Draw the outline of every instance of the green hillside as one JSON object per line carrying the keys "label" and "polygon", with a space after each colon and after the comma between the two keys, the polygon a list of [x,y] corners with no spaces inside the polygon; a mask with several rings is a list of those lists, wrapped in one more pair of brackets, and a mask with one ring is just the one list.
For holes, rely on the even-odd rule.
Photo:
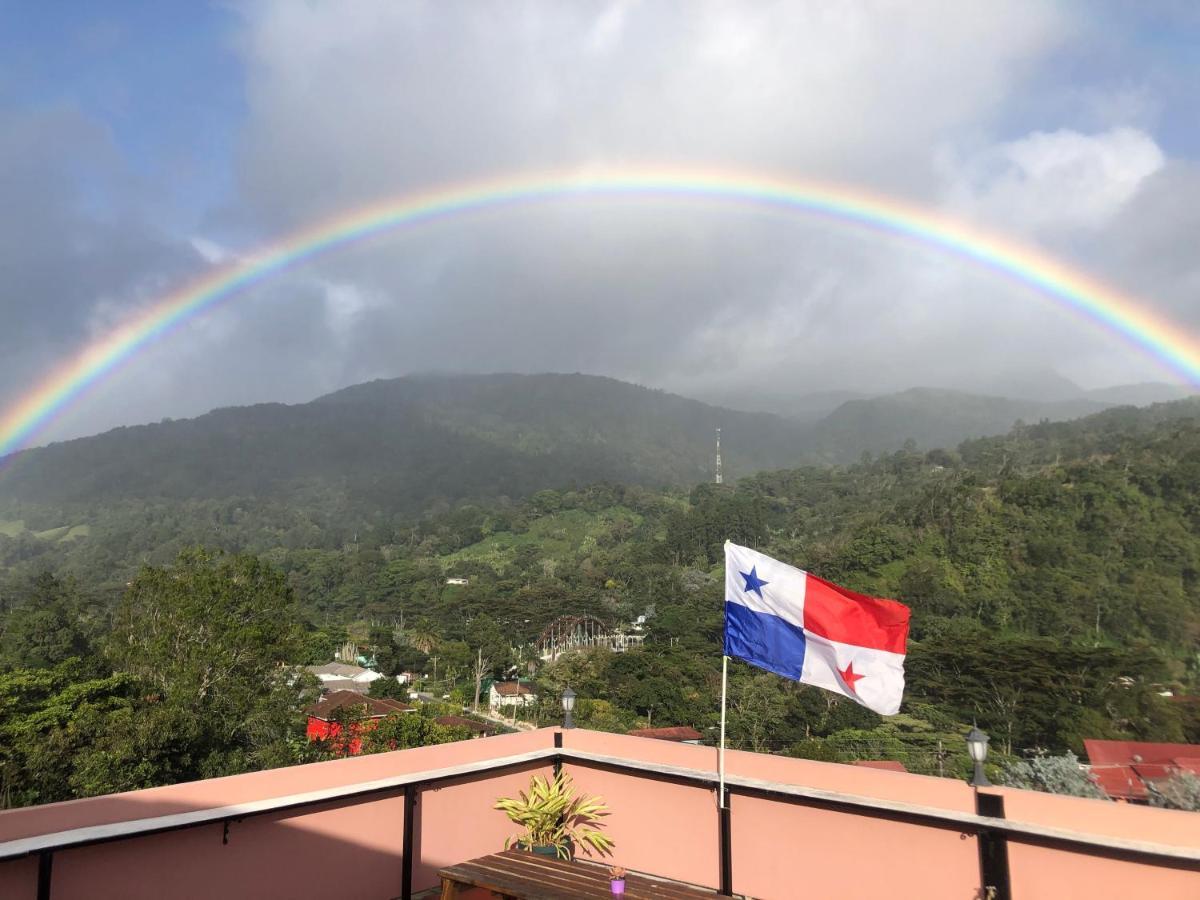
{"label": "green hillside", "polygon": [[[723,540],[747,544],[857,590],[900,599],[913,609],[903,714],[886,720],[850,702],[735,663],[731,667],[729,727],[733,746],[832,760],[899,758],[913,771],[954,775],[966,771],[962,735],[973,721],[992,735],[996,761],[1026,752],[1080,750],[1084,737],[1200,741],[1200,707],[1184,700],[1200,691],[1200,421],[1197,402],[1112,410],[1075,422],[1025,426],[949,450],[903,450],[845,467],[813,466],[758,473],[732,484],[673,488],[604,484],[535,492],[526,499],[450,506],[416,518],[365,516],[348,504],[298,508],[275,500],[124,501],[107,506],[83,539],[37,506],[22,502],[5,520],[25,519],[20,533],[0,535],[0,691],[14,699],[0,718],[0,750],[16,803],[37,802],[322,758],[301,737],[304,685],[268,697],[261,672],[242,673],[252,704],[230,721],[267,715],[272,728],[230,731],[218,708],[197,715],[188,687],[205,658],[144,657],[153,647],[131,650],[145,608],[168,607],[207,635],[218,596],[228,641],[245,641],[259,633],[239,626],[247,609],[269,600],[269,620],[283,645],[246,657],[320,663],[348,637],[376,656],[385,672],[422,671],[433,689],[460,703],[471,697],[473,662],[482,656],[489,678],[533,669],[545,706],[529,713],[545,724],[557,719],[556,694],[569,684],[580,697],[576,720],[588,727],[621,731],[648,724],[690,724],[708,735],[716,724],[721,652]],[[537,662],[536,642],[551,621],[586,614],[616,629],[645,617],[640,650],[570,654],[548,665]],[[170,734],[186,748],[148,746],[137,734]],[[194,543],[241,554],[218,557],[179,552]]]}
{"label": "green hillside", "polygon": [[198,418],[127,428],[26,452],[0,477],[0,501],[58,505],[108,503],[133,499],[183,501],[247,497],[301,504],[346,505],[362,512],[420,513],[440,503],[526,496],[541,488],[605,480],[649,484],[689,484],[711,477],[714,434],[719,425],[736,437],[725,456],[729,472],[739,474],[796,463],[805,459],[799,426],[772,415],[735,412],[609,379],[578,375],[413,377],[360,385],[299,406],[272,404],[218,410]]}

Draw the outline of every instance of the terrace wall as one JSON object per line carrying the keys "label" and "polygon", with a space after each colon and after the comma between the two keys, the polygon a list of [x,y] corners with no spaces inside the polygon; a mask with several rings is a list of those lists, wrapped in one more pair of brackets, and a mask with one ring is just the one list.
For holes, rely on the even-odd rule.
{"label": "terrace wall", "polygon": [[[394,898],[400,894],[404,838],[404,800],[397,794],[360,802],[335,801],[298,811],[272,813],[230,824],[227,844],[222,823],[55,852],[52,873],[52,898],[317,897]],[[735,794],[731,802],[733,891],[760,898],[825,897],[952,898],[970,900],[979,896],[978,839],[951,827],[931,827],[882,815],[839,811]],[[615,861],[629,867],[716,888],[720,877],[719,832],[714,789],[610,769],[602,759],[715,772],[716,753],[708,748],[580,730],[563,732],[563,750],[604,758],[564,762],[582,791],[601,794],[612,809],[607,828],[616,842]],[[554,728],[271,771],[0,813],[0,842],[81,827],[275,798],[327,788],[349,788],[383,778],[511,757],[533,750],[553,750]],[[550,773],[550,761],[534,761],[518,771],[480,773],[423,790],[415,811],[413,885],[418,890],[435,886],[437,868],[498,850],[512,829],[506,818],[491,808],[497,796],[516,794],[533,772]],[[1195,868],[1154,866],[1010,841],[1008,850],[1014,898],[1200,898],[1200,873]],[[975,812],[973,791],[957,781],[879,770],[730,751],[727,762],[728,775],[772,785],[792,785],[964,814]],[[1103,836],[1200,850],[1200,815],[995,788],[1005,801],[1007,819]],[[37,858],[0,862],[0,898],[36,898]]]}

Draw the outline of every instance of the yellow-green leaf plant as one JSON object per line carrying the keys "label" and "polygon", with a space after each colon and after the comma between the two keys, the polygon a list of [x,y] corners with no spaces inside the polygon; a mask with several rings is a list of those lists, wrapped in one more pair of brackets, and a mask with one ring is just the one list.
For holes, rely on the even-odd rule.
{"label": "yellow-green leaf plant", "polygon": [[574,848],[582,848],[585,854],[602,856],[611,854],[614,842],[600,830],[604,825],[601,819],[610,814],[601,797],[575,797],[572,780],[564,770],[552,780],[536,774],[532,777],[528,792],[521,791],[518,798],[499,798],[494,808],[502,811],[516,824],[524,829],[523,833],[510,837],[506,842],[507,850],[515,847],[529,850],[537,846],[553,846],[558,857],[565,860],[571,858]]}

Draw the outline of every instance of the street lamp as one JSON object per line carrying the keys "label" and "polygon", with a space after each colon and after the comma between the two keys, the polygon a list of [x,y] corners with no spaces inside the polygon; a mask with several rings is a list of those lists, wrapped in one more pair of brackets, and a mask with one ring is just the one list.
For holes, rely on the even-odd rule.
{"label": "street lamp", "polygon": [[973,787],[980,787],[991,786],[991,782],[987,778],[983,768],[987,757],[989,739],[988,735],[981,731],[976,726],[965,736],[969,755],[974,764],[974,772],[969,782]]}
{"label": "street lamp", "polygon": [[576,693],[568,687],[562,692],[562,705],[564,713],[563,729],[570,729],[575,727],[572,717],[572,713],[575,705]]}

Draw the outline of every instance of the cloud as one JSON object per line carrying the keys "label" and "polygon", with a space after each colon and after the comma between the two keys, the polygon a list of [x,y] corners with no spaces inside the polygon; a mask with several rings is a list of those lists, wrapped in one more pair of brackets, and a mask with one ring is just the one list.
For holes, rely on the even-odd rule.
{"label": "cloud", "polygon": [[0,325],[0,405],[15,398],[29,384],[32,374],[42,372],[117,321],[194,270],[195,256],[136,215],[129,202],[138,192],[106,130],[69,106],[32,110],[0,106]]}
{"label": "cloud", "polygon": [[1066,231],[1096,232],[1108,225],[1116,214],[1135,196],[1145,180],[1165,166],[1164,154],[1150,134],[1131,128],[1118,128],[1095,135],[1066,130],[1048,133],[1039,132],[989,147],[964,160],[945,159],[948,183],[945,205],[960,215],[988,222],[994,227],[1020,234],[1060,233]]}
{"label": "cloud", "polygon": [[[1155,130],[1163,109],[1152,80],[1132,70],[1077,87],[1051,64],[1062,52],[1082,58],[1095,35],[1066,8],[1042,2],[962,3],[521,2],[502,4],[366,0],[347,6],[268,0],[237,8],[245,101],[231,161],[233,193],[202,227],[177,240],[135,211],[120,222],[87,208],[97,185],[117,185],[130,174],[102,127],[68,114],[52,124],[0,118],[0,149],[23,133],[27,174],[0,181],[25,213],[0,220],[18,238],[26,293],[55,312],[16,311],[56,354],[150,297],[171,278],[251,253],[250,232],[264,242],[370,202],[500,173],[642,164],[725,168],[748,173],[856,184],[981,223],[1061,255],[1195,325],[1185,286],[1195,271],[1177,236],[1192,228],[1200,184],[1186,162],[1170,158]],[[591,371],[699,393],[724,384],[888,390],[919,384],[984,385],[992,372],[1051,367],[1092,384],[1163,377],[1162,371],[1119,340],[1081,323],[1058,306],[945,254],[818,220],[646,197],[637,201],[562,201],[449,220],[311,262],[227,303],[147,353],[96,394],[72,430],[261,400],[298,401],[352,381],[425,370]],[[73,189],[60,175],[92,157],[109,161]],[[64,155],[30,153],[45,146],[82,148]],[[41,252],[53,274],[26,271]]]}
{"label": "cloud", "polygon": [[[1089,246],[1165,163],[1153,136],[1122,124],[1092,134],[1062,129],[997,139],[994,131],[1010,123],[1041,60],[1070,39],[1074,24],[1048,5],[894,4],[783,5],[623,3],[591,5],[526,3],[502,9],[459,4],[362,4],[351,18],[317,5],[267,3],[248,22],[247,57],[251,116],[243,148],[242,191],[271,228],[286,229],[381,197],[504,171],[645,161],[722,166],[753,173],[846,181],[909,197],[1088,261]],[[961,262],[807,221],[767,221],[736,211],[677,209],[646,203],[525,211],[482,222],[458,221],[328,265],[340,282],[364,285],[379,301],[361,312],[355,356],[363,370],[392,373],[427,368],[592,370],[698,391],[711,381],[783,379],[801,386],[877,389],[927,382],[960,383],[963,368],[1071,367],[1075,358],[1129,352],[1046,301],[979,274]],[[1114,375],[1162,375],[1141,357]]]}

